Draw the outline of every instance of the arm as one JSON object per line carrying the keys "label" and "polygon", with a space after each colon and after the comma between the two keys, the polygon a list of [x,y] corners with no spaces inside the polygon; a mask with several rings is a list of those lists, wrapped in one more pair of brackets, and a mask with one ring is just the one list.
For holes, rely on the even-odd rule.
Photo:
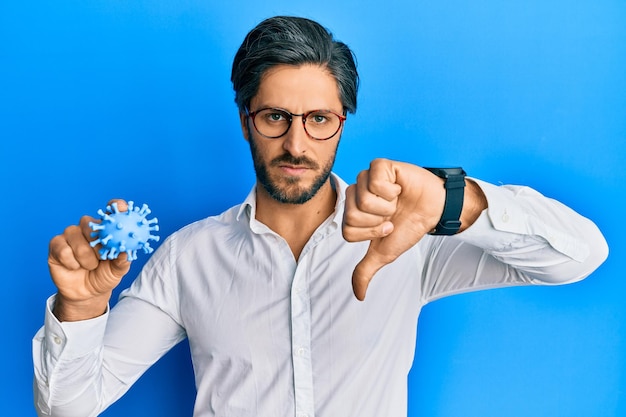
{"label": "arm", "polygon": [[33,359],[35,370],[34,392],[36,409],[39,416],[74,417],[89,417],[97,415],[122,396],[143,373],[165,353],[185,337],[185,333],[175,320],[160,309],[149,303],[133,297],[122,298],[110,311],[94,319],[70,322],[59,322],[52,313],[54,296],[48,302],[45,323],[33,340]]}
{"label": "arm", "polygon": [[95,416],[124,393],[143,372],[172,346],[184,338],[184,332],[171,317],[156,307],[144,301],[130,297],[123,299],[109,313],[108,303],[112,290],[120,281],[130,266],[125,254],[112,261],[101,261],[98,257],[96,250],[89,245],[90,229],[88,225],[92,218],[84,217],[78,226],[69,226],[63,234],[53,238],[50,244],[49,263],[52,278],[58,289],[57,295],[48,300],[44,325],[33,339],[33,358],[35,370],[34,395],[38,415],[64,416]]}
{"label": "arm", "polygon": [[522,186],[497,186],[477,180],[473,180],[481,187],[490,205],[467,230],[452,237],[429,237],[422,248],[429,262],[427,270],[422,278],[422,294],[425,303],[444,296],[467,291],[513,285],[554,285],[577,282],[590,274],[607,258],[608,248],[605,240],[595,224],[559,202],[544,196],[530,188]]}
{"label": "arm", "polygon": [[[557,202],[548,199],[525,187],[501,188],[482,183],[496,203],[494,208],[477,182],[466,179],[467,186],[461,219],[463,224],[459,235],[437,239],[438,244],[450,246],[459,238],[481,249],[500,263],[524,275],[539,277],[547,282],[551,280],[568,280],[571,275],[579,279],[597,268],[606,258],[606,243],[594,224]],[[370,247],[365,257],[356,267],[353,276],[353,285],[357,298],[363,299],[369,282],[377,271],[413,246],[432,230],[441,216],[445,193],[440,179],[428,171],[414,165],[386,160],[375,160],[367,171],[361,172],[356,183],[347,190],[343,230],[344,236],[348,241],[371,240]],[[445,260],[447,266],[456,261],[459,270],[466,267],[465,258],[454,257]],[[581,248],[575,257],[573,250],[564,250],[565,246]],[[528,265],[528,259],[534,257],[535,261]],[[472,227],[480,222],[481,228]]]}

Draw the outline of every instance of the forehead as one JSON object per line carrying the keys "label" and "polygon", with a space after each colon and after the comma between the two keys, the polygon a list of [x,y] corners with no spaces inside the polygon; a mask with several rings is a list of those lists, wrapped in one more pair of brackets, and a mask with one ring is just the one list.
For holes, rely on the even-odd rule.
{"label": "forehead", "polygon": [[263,107],[280,107],[296,113],[314,109],[329,109],[342,112],[342,106],[337,82],[333,75],[323,66],[310,64],[300,66],[280,65],[270,68],[262,76],[258,91],[251,101],[251,111]]}

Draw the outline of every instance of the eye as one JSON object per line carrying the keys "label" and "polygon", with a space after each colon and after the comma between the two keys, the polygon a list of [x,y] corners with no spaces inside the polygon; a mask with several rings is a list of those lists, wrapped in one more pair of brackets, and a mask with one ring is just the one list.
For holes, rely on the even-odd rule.
{"label": "eye", "polygon": [[284,122],[289,120],[289,118],[287,114],[278,110],[274,109],[266,109],[268,110],[264,111],[260,114],[264,120],[268,123],[279,123]]}
{"label": "eye", "polygon": [[309,122],[317,124],[324,124],[328,122],[329,120],[329,115],[333,115],[330,113],[317,112],[308,116],[307,119]]}

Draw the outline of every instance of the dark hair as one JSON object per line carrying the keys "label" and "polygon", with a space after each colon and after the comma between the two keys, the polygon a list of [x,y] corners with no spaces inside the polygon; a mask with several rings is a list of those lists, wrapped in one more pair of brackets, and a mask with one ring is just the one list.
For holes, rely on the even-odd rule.
{"label": "dark hair", "polygon": [[267,70],[276,65],[284,64],[297,66],[305,64],[318,64],[326,68],[336,80],[344,111],[355,113],[357,105],[358,76],[354,55],[347,45],[334,39],[332,34],[318,23],[305,18],[284,16],[278,16],[264,20],[248,33],[235,56],[232,68],[231,79],[235,93],[235,101],[241,113],[247,110],[252,98],[257,94],[262,77]]}

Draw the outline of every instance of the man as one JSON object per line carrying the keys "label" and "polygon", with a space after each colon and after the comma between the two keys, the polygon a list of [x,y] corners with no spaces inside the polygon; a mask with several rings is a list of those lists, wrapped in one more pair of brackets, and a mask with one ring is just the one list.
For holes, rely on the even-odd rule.
{"label": "man", "polygon": [[96,249],[89,247],[91,218],[83,217],[78,226],[71,226],[50,242],[49,267],[58,293],[48,301],[45,324],[34,338],[35,402],[39,415],[93,417],[125,393],[147,368],[186,336],[189,340],[198,391],[193,416],[406,416],[406,378],[413,360],[419,310],[430,300],[465,291],[514,285],[568,283],[583,279],[607,258],[607,245],[594,224],[560,204],[526,187],[496,186],[466,177],[461,169],[426,169],[406,163],[379,159],[359,174],[357,183],[349,187],[331,171],[347,113],[356,111],[357,73],[351,51],[315,22],[303,18],[277,17],[262,22],[248,34],[234,59],[232,77],[244,138],[249,142],[258,182],[242,204],[188,226],[171,235],[158,249],[129,289],[125,290],[115,308],[107,309],[111,293],[130,267],[124,254],[116,260],[99,261]]}

